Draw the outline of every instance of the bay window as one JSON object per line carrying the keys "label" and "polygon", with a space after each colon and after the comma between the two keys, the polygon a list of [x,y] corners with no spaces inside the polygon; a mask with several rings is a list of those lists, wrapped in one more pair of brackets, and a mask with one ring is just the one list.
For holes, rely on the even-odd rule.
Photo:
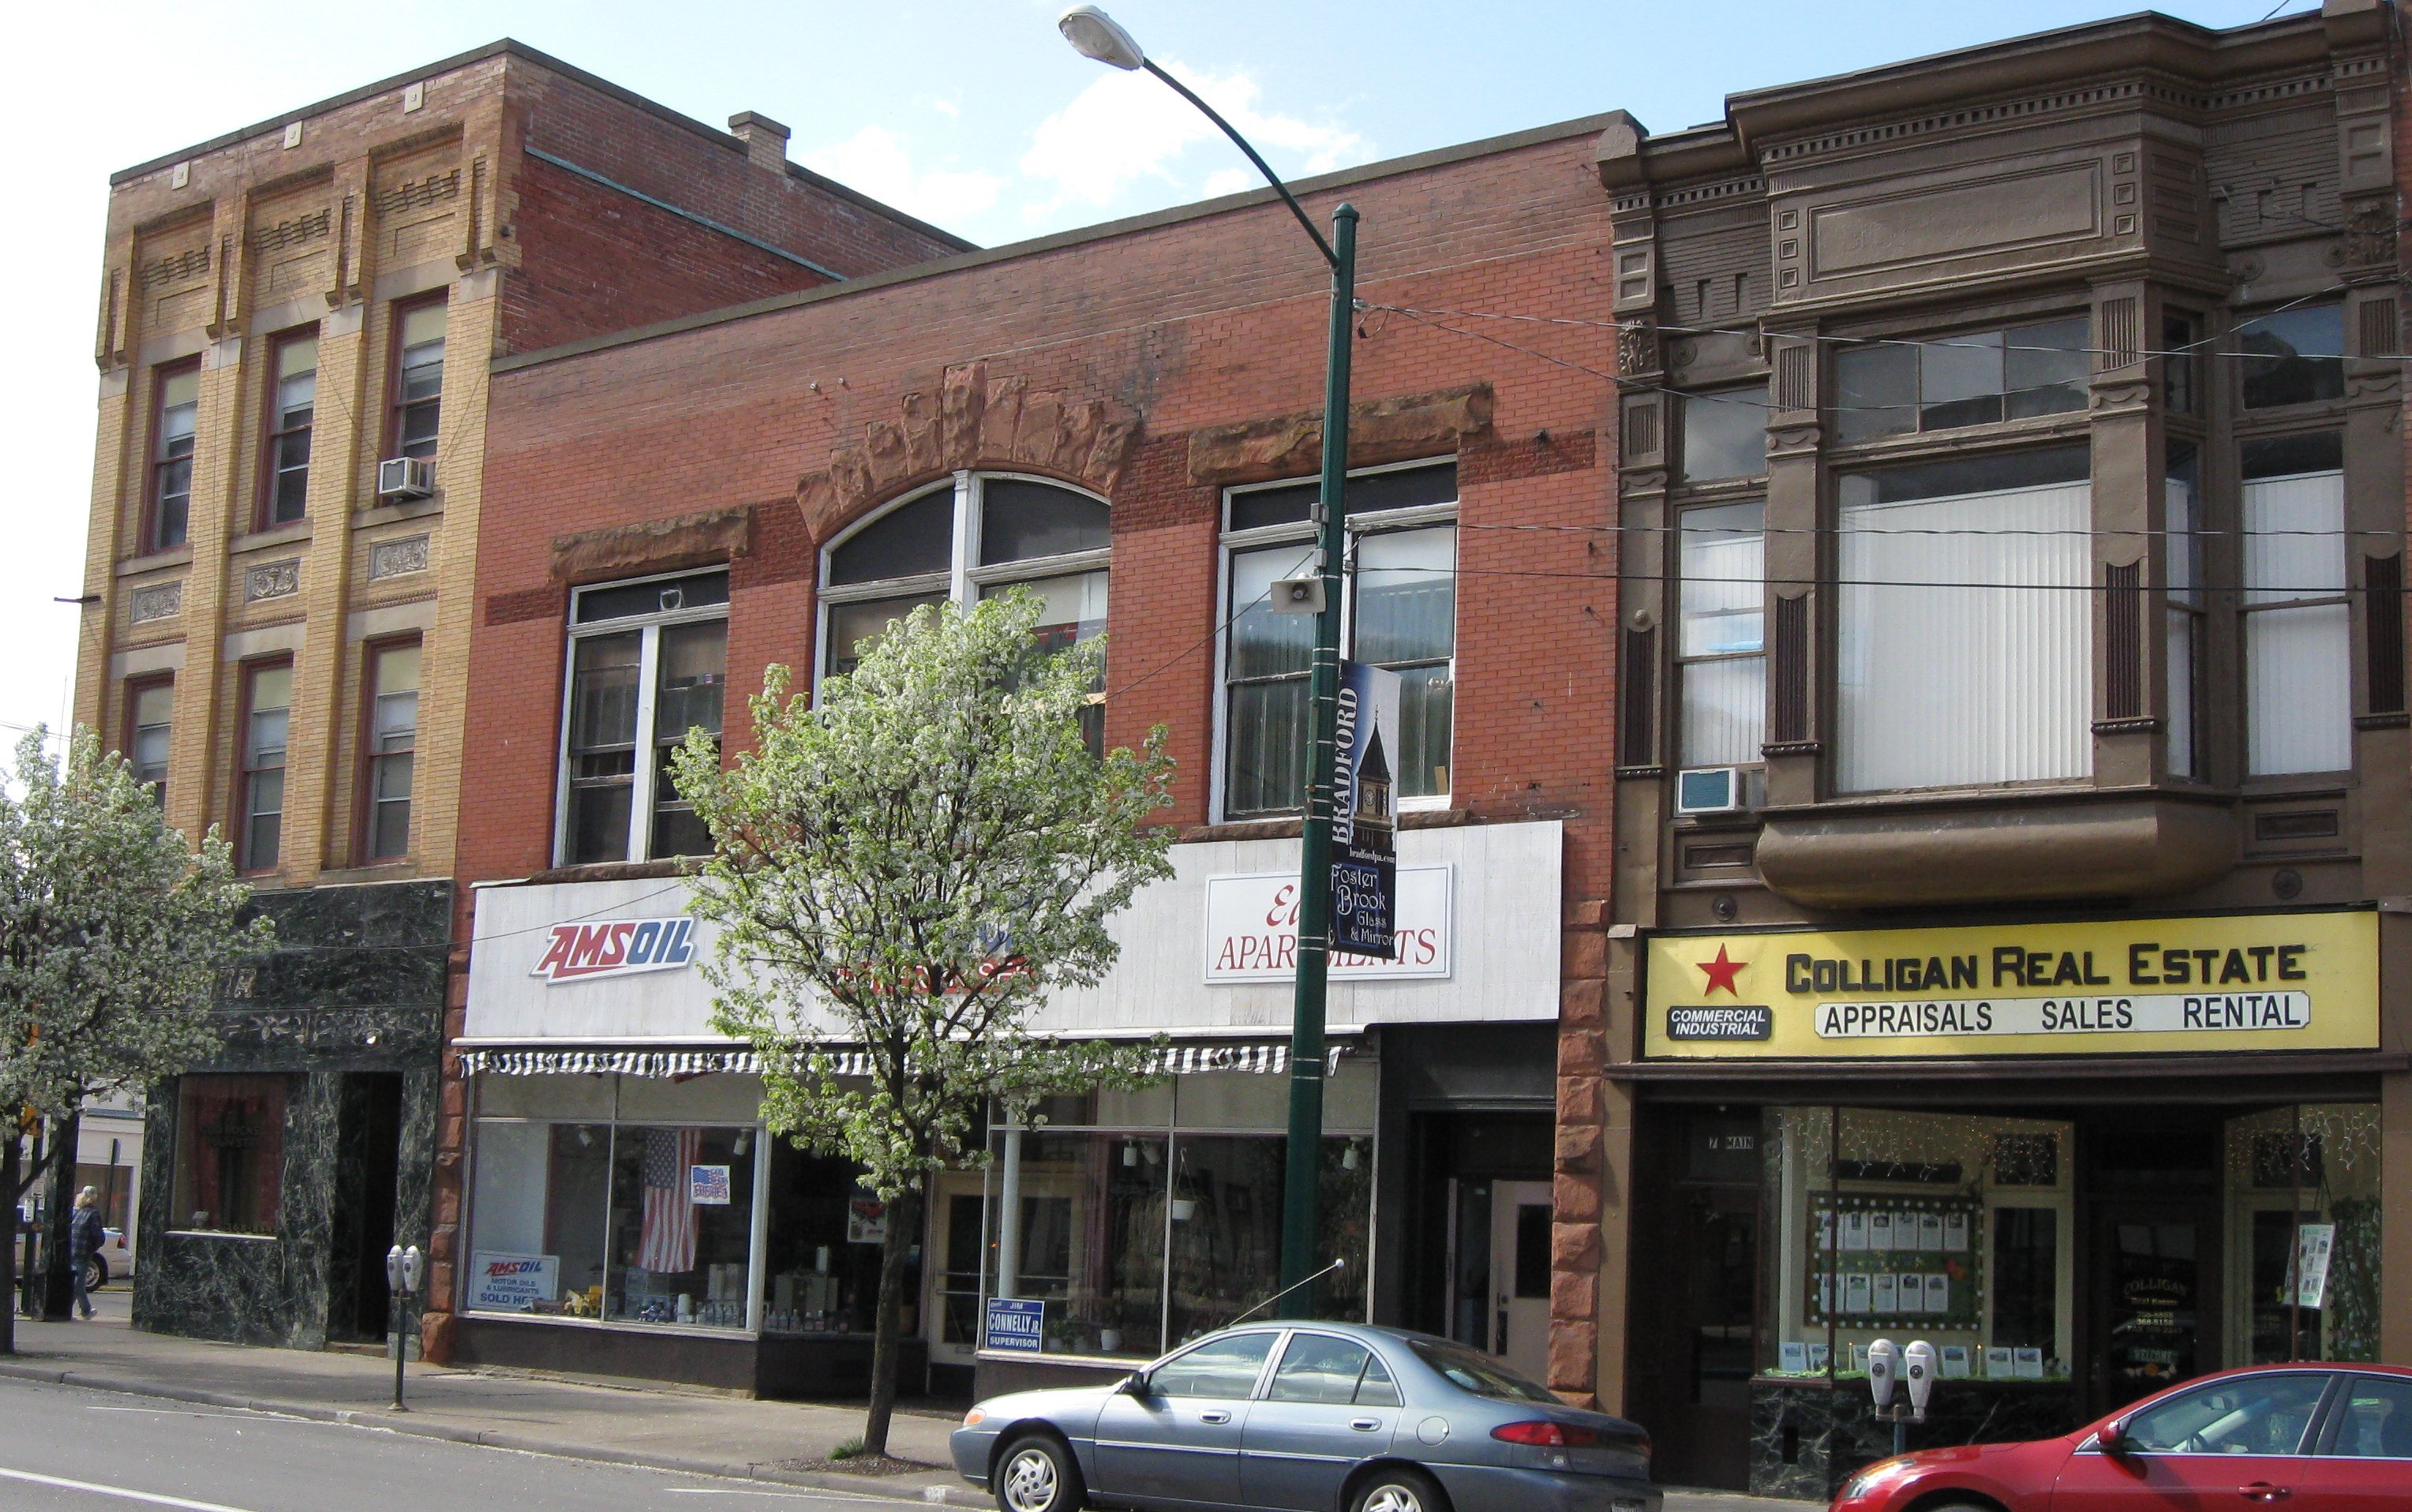
{"label": "bay window", "polygon": [[1846,792],[2083,778],[2091,771],[2091,497],[2088,448],[2077,445],[1846,474],[1839,478],[1838,786]]}
{"label": "bay window", "polygon": [[[1454,686],[1457,474],[1454,462],[1353,474],[1348,482],[1349,550],[1344,567],[1342,654],[1398,672],[1402,679],[1401,743],[1396,774],[1401,800],[1445,800],[1450,790]],[[1231,491],[1226,501],[1227,595],[1225,615],[1222,813],[1229,819],[1296,811],[1302,806],[1306,782],[1304,748],[1315,616],[1273,612],[1270,596],[1274,581],[1312,574],[1317,559],[1314,510],[1319,485],[1307,482]]]}
{"label": "bay window", "polygon": [[1752,502],[1688,509],[1680,516],[1678,695],[1681,712],[1679,761],[1684,768],[1755,764],[1761,758],[1766,695],[1766,663],[1763,626],[1764,504]]}
{"label": "bay window", "polygon": [[712,848],[708,830],[676,790],[670,772],[671,753],[698,727],[717,741],[723,727],[728,574],[723,569],[581,590],[573,598],[559,850],[564,865],[706,855]]}
{"label": "bay window", "polygon": [[2346,549],[2342,437],[2328,432],[2248,442],[2242,447],[2243,595],[2248,775],[2260,776],[2343,771],[2352,766],[2350,615]]}
{"label": "bay window", "polygon": [[2175,443],[2169,448],[2165,484],[2166,514],[2165,556],[2167,638],[2168,767],[2174,776],[2203,776],[2198,747],[2198,682],[2206,612],[2202,584],[2199,456],[2194,446]]}
{"label": "bay window", "polygon": [[[1107,502],[1061,484],[1011,475],[963,473],[949,482],[904,500],[852,529],[827,550],[823,571],[822,678],[849,675],[886,628],[925,604],[951,601],[963,608],[1019,587],[1039,599],[1044,609],[1034,633],[1051,652],[1091,640],[1106,630],[1111,517]],[[1099,681],[1089,724],[1092,746],[1101,748],[1103,681]]]}
{"label": "bay window", "polygon": [[1913,341],[1876,341],[1842,349],[1835,358],[1837,438],[1846,445],[1897,433],[1930,432],[2084,409],[2090,364],[2087,317],[2081,316],[2021,326]]}
{"label": "bay window", "polygon": [[2244,321],[2237,327],[2241,400],[2245,410],[2257,410],[2344,398],[2344,306],[2332,303],[2283,310]]}

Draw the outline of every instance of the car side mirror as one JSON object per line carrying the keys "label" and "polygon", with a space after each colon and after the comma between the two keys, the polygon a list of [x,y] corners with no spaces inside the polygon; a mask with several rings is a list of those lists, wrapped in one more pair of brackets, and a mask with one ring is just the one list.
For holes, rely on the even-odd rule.
{"label": "car side mirror", "polygon": [[1125,1376],[1116,1388],[1119,1393],[1140,1399],[1145,1399],[1151,1394],[1147,1373],[1138,1370]]}
{"label": "car side mirror", "polygon": [[2097,1446],[2103,1453],[2115,1457],[2125,1456],[2129,1450],[2124,1432],[2124,1419],[2114,1419],[2098,1430],[2096,1436]]}

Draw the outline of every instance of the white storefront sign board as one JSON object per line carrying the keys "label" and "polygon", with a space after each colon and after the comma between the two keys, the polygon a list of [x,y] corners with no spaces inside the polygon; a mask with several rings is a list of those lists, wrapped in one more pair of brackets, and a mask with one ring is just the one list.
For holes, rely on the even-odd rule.
{"label": "white storefront sign board", "polygon": [[529,1311],[537,1302],[552,1302],[558,1297],[559,1261],[556,1255],[478,1251],[473,1253],[467,1308],[476,1311]]}

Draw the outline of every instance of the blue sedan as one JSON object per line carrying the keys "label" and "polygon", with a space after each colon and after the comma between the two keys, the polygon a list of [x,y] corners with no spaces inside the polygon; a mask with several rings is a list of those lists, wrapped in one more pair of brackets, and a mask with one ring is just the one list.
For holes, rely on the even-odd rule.
{"label": "blue sedan", "polygon": [[1661,1495],[1649,1482],[1649,1437],[1627,1420],[1574,1408],[1486,1356],[1443,1339],[1394,1329],[1346,1324],[1256,1324],[1212,1334],[1113,1385],[1032,1390],[990,1399],[974,1407],[950,1440],[955,1467],[970,1482],[992,1489],[1002,1512],[1077,1512],[1085,1505],[1141,1508],[1254,1508],[1272,1512],[1659,1512]]}

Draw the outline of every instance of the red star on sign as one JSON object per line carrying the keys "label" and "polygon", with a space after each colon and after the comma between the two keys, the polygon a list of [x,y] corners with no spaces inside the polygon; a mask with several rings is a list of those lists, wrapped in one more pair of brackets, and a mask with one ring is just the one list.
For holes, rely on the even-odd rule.
{"label": "red star on sign", "polygon": [[1713,992],[1721,988],[1733,996],[1739,997],[1737,982],[1740,972],[1745,968],[1747,962],[1731,960],[1724,945],[1720,944],[1715,959],[1695,963],[1705,973],[1707,983],[1704,992]]}

